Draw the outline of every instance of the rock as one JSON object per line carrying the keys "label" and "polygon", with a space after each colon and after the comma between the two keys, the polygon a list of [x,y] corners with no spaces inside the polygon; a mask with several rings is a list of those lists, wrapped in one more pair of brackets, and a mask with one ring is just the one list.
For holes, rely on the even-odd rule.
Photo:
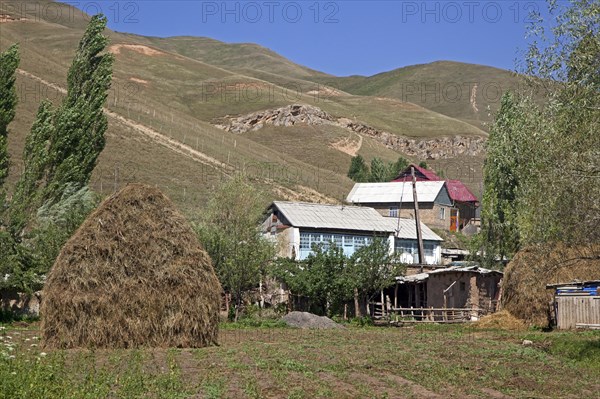
{"label": "rock", "polygon": [[261,111],[237,117],[227,117],[215,122],[215,127],[238,134],[259,130],[266,125],[279,126],[292,126],[297,124],[318,125],[331,125],[341,127],[349,130],[375,139],[389,148],[420,159],[427,159],[432,160],[450,158],[464,155],[473,156],[480,155],[485,152],[485,137],[479,136],[463,136],[459,135],[438,137],[426,139],[416,139],[390,133],[344,117],[336,117],[314,106],[299,104],[294,104],[279,108]]}
{"label": "rock", "polygon": [[291,327],[299,328],[304,329],[324,329],[345,328],[332,320],[327,317],[323,316],[318,316],[307,312],[303,312],[293,311],[282,317],[281,320]]}

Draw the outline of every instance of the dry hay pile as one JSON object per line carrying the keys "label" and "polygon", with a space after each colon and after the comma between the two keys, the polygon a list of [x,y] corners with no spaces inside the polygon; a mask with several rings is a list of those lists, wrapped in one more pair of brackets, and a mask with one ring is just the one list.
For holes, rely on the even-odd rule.
{"label": "dry hay pile", "polygon": [[158,347],[201,347],[216,343],[218,332],[218,317],[221,287],[212,267],[210,258],[202,248],[194,232],[172,202],[157,189],[142,185],[130,185],[102,203],[85,221],[63,248],[49,274],[43,291],[42,314],[42,333],[45,346],[51,348],[71,348],[80,347],[103,348]]}
{"label": "dry hay pile", "polygon": [[483,317],[478,321],[474,323],[474,327],[482,329],[491,329],[514,330],[522,330],[527,328],[526,324],[521,320],[515,317],[506,310],[500,311]]}
{"label": "dry hay pile", "polygon": [[600,279],[600,245],[575,247],[568,247],[561,244],[550,246],[532,246],[519,251],[508,265],[505,271],[503,285],[502,304],[503,308],[529,325],[544,327],[548,326],[550,305],[553,295],[553,290],[546,290],[546,284],[567,283],[577,280],[583,281],[588,280]]}
{"label": "dry hay pile", "polygon": [[326,316],[320,316],[307,312],[293,311],[282,317],[281,320],[291,327],[306,329],[327,329],[344,328]]}

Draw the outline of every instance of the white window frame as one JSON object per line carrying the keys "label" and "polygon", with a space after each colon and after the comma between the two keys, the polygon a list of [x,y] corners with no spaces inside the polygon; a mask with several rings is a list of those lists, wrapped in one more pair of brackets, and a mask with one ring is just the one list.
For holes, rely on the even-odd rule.
{"label": "white window frame", "polygon": [[389,209],[389,217],[398,217],[399,213],[399,207],[395,206],[390,206]]}

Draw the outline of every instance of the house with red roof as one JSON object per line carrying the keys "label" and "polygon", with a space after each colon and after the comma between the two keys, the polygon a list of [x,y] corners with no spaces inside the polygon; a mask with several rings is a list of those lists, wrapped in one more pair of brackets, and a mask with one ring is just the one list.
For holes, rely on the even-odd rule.
{"label": "house with red roof", "polygon": [[476,222],[476,212],[479,202],[477,198],[460,180],[452,179],[444,179],[439,176],[432,170],[426,169],[412,163],[396,177],[392,182],[407,182],[412,181],[412,177],[411,168],[414,167],[415,173],[415,177],[417,181],[445,181],[449,196],[454,206],[455,210],[452,211],[450,219],[450,231],[457,231],[462,230],[467,224]]}

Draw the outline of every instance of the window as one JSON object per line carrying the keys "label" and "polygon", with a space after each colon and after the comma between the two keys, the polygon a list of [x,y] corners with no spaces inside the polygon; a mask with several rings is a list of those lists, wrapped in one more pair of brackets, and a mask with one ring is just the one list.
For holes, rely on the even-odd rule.
{"label": "window", "polygon": [[344,236],[344,246],[347,247],[352,247],[354,246],[353,237],[349,235],[345,235],[347,236]]}
{"label": "window", "polygon": [[389,208],[389,217],[398,217],[398,207],[394,206],[393,206]]}
{"label": "window", "polygon": [[300,236],[300,249],[304,249],[306,250],[310,249],[310,235],[307,233],[301,233]]}
{"label": "window", "polygon": [[424,244],[424,255],[427,257],[432,257],[434,256],[435,244],[426,242]]}
{"label": "window", "polygon": [[460,282],[459,287],[460,285],[460,291],[463,292],[466,290],[466,283],[464,282]]}
{"label": "window", "polygon": [[446,209],[444,208],[440,208],[440,218],[441,220],[445,220],[446,216],[446,211],[445,213]]}

